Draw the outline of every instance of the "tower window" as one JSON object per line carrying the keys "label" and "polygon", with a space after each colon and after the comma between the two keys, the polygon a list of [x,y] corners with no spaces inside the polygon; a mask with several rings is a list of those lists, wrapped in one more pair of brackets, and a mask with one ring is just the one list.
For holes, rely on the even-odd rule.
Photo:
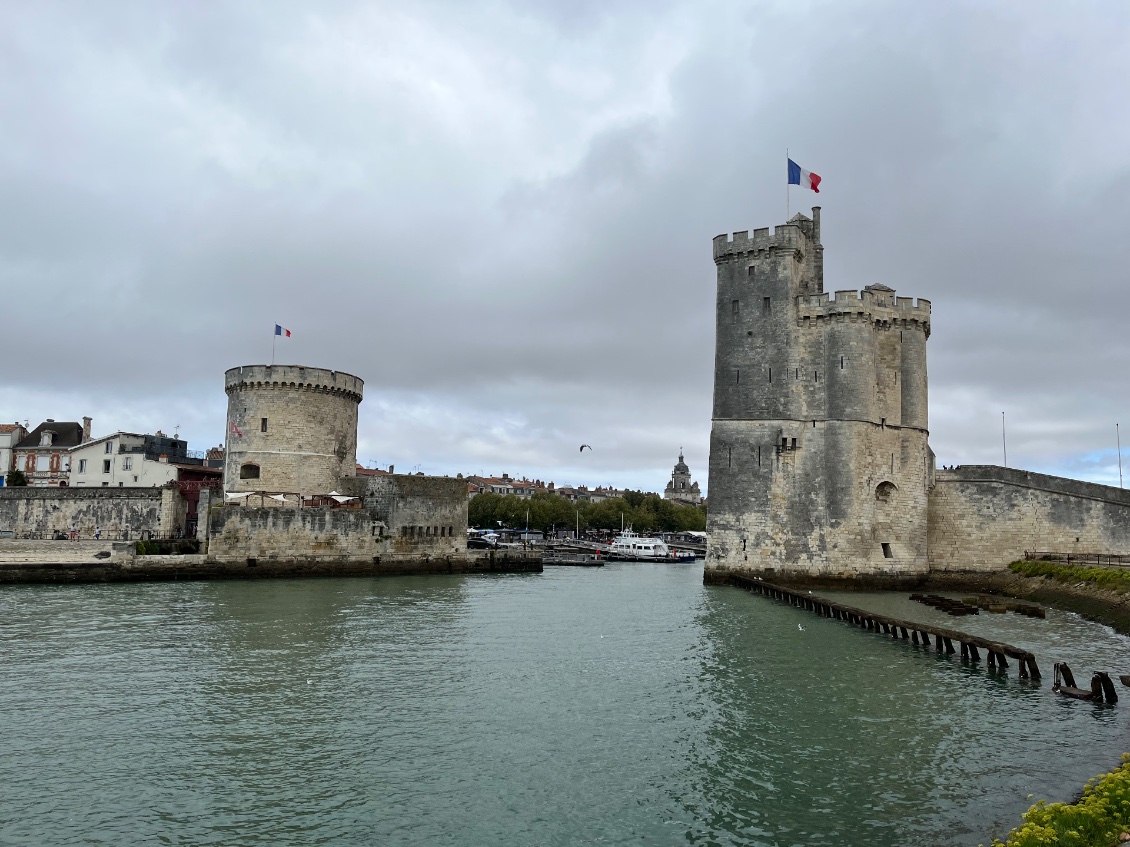
{"label": "tower window", "polygon": [[240,468],[240,479],[260,479],[260,466],[253,463],[245,463]]}
{"label": "tower window", "polygon": [[797,439],[792,437],[791,442],[791,449],[795,450],[797,447]]}
{"label": "tower window", "polygon": [[771,298],[767,297],[763,297],[763,314],[770,314],[771,310]]}
{"label": "tower window", "polygon": [[758,467],[762,466],[761,465],[761,447],[760,444],[757,448],[757,457]]}
{"label": "tower window", "polygon": [[747,272],[748,276],[752,278],[754,276],[755,270],[755,266],[750,266],[748,267]]}
{"label": "tower window", "polygon": [[845,364],[845,360],[843,356],[841,356],[840,359],[840,369],[844,369]]}
{"label": "tower window", "polygon": [[740,301],[736,299],[731,302],[731,310],[732,322],[736,323],[739,321],[740,313]]}
{"label": "tower window", "polygon": [[732,468],[732,447],[728,447],[728,468]]}
{"label": "tower window", "polygon": [[735,384],[740,384],[740,369],[735,369]]}
{"label": "tower window", "polygon": [[769,383],[772,383],[772,367],[768,368],[768,379]]}
{"label": "tower window", "polygon": [[881,542],[882,551],[885,558],[893,558],[893,554],[892,549],[890,543],[885,542]]}
{"label": "tower window", "polygon": [[268,420],[265,416],[261,420],[261,432],[265,433],[267,432]]}

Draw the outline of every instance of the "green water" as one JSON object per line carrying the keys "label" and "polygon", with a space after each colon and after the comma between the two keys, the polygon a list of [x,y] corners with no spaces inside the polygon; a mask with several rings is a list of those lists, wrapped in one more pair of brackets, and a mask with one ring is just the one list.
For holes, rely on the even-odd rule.
{"label": "green water", "polygon": [[[0,592],[0,844],[9,845],[671,845],[976,845],[1008,830],[1035,798],[1068,799],[1089,777],[1116,764],[1128,741],[1127,700],[1113,708],[1060,699],[1041,687],[1006,678],[730,588],[701,586],[701,567],[625,564],[596,569],[556,568],[539,575],[4,588]],[[1055,658],[1074,659],[1081,679],[1095,666],[1126,673],[1127,639],[1069,614],[1039,622],[1012,615],[979,622],[1034,648],[1048,677]],[[960,629],[971,619],[946,619]]]}

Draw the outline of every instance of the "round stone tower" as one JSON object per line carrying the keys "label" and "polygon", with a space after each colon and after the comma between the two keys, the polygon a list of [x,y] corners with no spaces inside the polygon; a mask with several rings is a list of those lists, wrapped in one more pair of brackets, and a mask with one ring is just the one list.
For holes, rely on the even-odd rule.
{"label": "round stone tower", "polygon": [[249,365],[230,369],[225,374],[225,389],[228,399],[224,487],[226,492],[257,491],[276,493],[326,494],[340,487],[342,478],[355,477],[358,407],[362,399],[363,379],[338,371],[294,365]]}

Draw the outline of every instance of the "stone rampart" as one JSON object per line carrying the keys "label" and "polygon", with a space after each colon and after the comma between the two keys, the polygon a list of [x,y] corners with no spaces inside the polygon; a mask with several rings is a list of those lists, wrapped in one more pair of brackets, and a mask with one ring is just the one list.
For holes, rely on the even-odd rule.
{"label": "stone rampart", "polygon": [[375,521],[368,510],[357,508],[314,508],[298,509],[225,505],[211,507],[207,543],[208,558],[219,562],[286,559],[349,561],[372,560],[388,550],[383,537],[383,527]]}
{"label": "stone rampart", "polygon": [[937,470],[935,486],[929,497],[929,558],[931,571],[991,571],[1023,557],[1026,551],[1093,553],[1130,553],[1130,491],[1042,474],[994,466],[962,466],[952,470]]}
{"label": "stone rampart", "polygon": [[81,537],[90,538],[99,527],[106,538],[121,537],[141,538],[143,533],[172,534],[177,526],[184,527],[187,504],[176,487],[152,488],[62,488],[0,487],[0,532],[19,539],[29,534],[49,537],[57,532],[68,533],[72,523],[76,525]]}
{"label": "stone rampart", "polygon": [[465,481],[457,479],[412,475],[369,476],[362,499],[367,509],[386,526],[390,539],[390,552],[409,554],[417,552],[442,552],[466,549],[468,512]]}

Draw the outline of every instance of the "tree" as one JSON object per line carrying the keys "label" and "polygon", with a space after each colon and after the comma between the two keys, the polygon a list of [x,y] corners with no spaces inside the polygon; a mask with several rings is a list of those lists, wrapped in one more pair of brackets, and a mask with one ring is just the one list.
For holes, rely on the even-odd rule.
{"label": "tree", "polygon": [[26,487],[28,484],[25,474],[19,469],[13,469],[6,474],[5,481],[5,485],[9,487],[18,487],[22,486]]}

